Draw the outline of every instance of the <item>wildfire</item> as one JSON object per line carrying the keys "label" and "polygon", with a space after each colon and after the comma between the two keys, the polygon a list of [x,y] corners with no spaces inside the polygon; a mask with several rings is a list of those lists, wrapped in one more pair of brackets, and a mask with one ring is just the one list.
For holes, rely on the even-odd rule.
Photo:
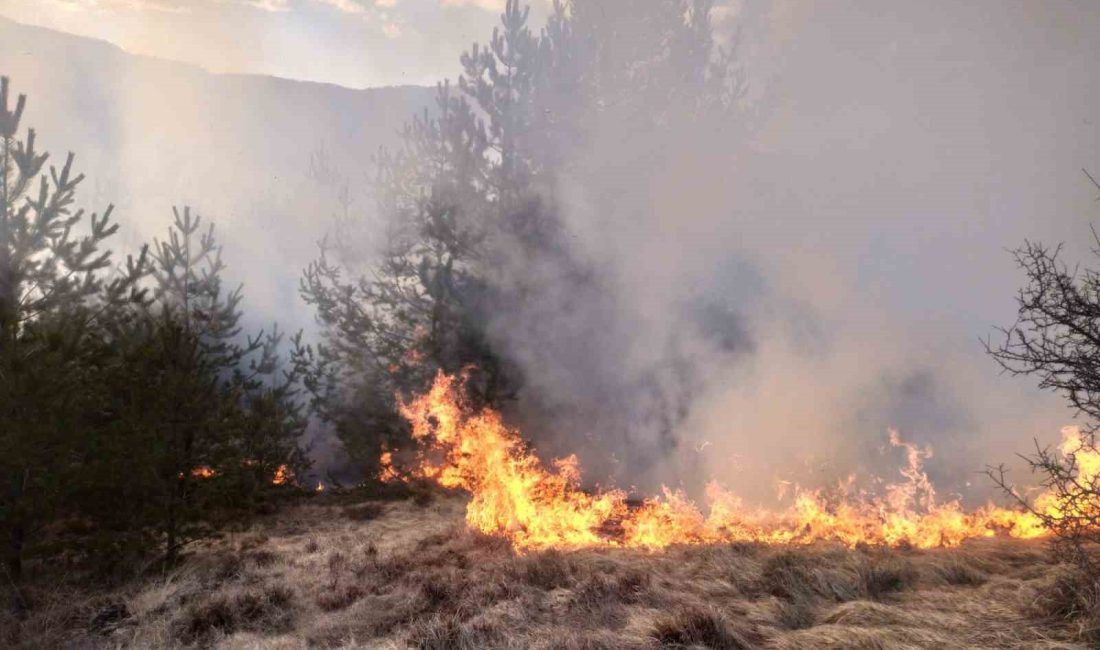
{"label": "wildfire", "polygon": [[388,451],[383,451],[380,457],[380,469],[379,478],[384,482],[397,481],[400,477],[398,470],[394,467],[393,462],[392,452]]}
{"label": "wildfire", "polygon": [[192,478],[205,479],[213,478],[218,473],[214,470],[206,465],[196,467],[191,470]]}
{"label": "wildfire", "polygon": [[291,471],[286,464],[282,464],[277,467],[272,480],[272,485],[283,485],[288,483],[292,476]]}
{"label": "wildfire", "polygon": [[[1073,460],[1070,464],[1074,475],[1074,480],[1066,482],[1064,492],[1048,491],[1038,496],[1033,503],[1033,508],[1044,515],[1055,519],[1072,518],[1095,521],[1100,515],[1096,510],[1095,500],[1089,497],[1089,492],[1095,489],[1100,479],[1100,452],[1075,425],[1062,428],[1063,440],[1058,449],[1064,458]],[[1028,524],[1034,527],[1035,536],[1041,535],[1043,531],[1039,518],[1032,516],[1033,521]]]}
{"label": "wildfire", "polygon": [[[820,492],[793,487],[793,505],[781,512],[749,509],[735,496],[714,483],[706,487],[706,515],[682,492],[665,488],[661,496],[646,499],[639,508],[629,507],[625,491],[612,489],[593,494],[582,491],[576,455],[556,460],[548,468],[525,445],[518,431],[505,426],[499,414],[489,409],[474,412],[464,408],[456,390],[456,378],[439,373],[429,392],[401,406],[401,414],[410,422],[418,448],[412,469],[401,473],[395,468],[392,452],[384,452],[379,460],[383,480],[426,479],[471,493],[465,517],[469,526],[488,534],[506,536],[519,550],[608,546],[658,549],[677,544],[753,541],[776,543],[805,543],[829,539],[848,544],[910,545],[922,548],[957,545],[969,538],[994,536],[998,531],[1017,538],[1034,538],[1045,534],[1040,519],[1031,513],[992,506],[966,512],[957,500],[939,501],[922,465],[932,452],[902,441],[895,431],[890,434],[891,445],[905,449],[908,463],[901,471],[903,481],[886,486],[881,497],[859,494],[829,500]],[[1080,474],[1090,479],[1100,473],[1100,452],[1083,447],[1079,431],[1067,427],[1062,453],[1075,453]],[[1060,505],[1058,496],[1046,493],[1034,502],[1040,510],[1052,511]]]}

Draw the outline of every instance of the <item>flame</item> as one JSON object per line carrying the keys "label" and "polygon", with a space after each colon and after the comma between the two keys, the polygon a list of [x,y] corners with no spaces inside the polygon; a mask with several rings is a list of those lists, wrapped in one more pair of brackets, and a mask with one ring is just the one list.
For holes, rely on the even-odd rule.
{"label": "flame", "polygon": [[[1083,433],[1078,426],[1067,426],[1062,429],[1062,441],[1058,449],[1074,479],[1065,483],[1063,492],[1046,491],[1035,498],[1032,506],[1036,512],[1056,520],[1068,518],[1094,521],[1100,518],[1100,513],[1094,497],[1089,495],[1097,489],[1100,476],[1100,453],[1090,437]],[[1034,522],[1030,521],[1026,523],[1040,533],[1043,529],[1041,517],[1034,517]]]}
{"label": "flame", "polygon": [[400,474],[393,464],[392,452],[388,451],[383,451],[380,457],[380,468],[379,479],[384,482],[389,482],[397,480],[401,478]]}
{"label": "flame", "polygon": [[216,476],[217,472],[208,466],[203,465],[193,468],[190,473],[192,477],[200,479],[208,479]]}
{"label": "flame", "polygon": [[272,480],[272,485],[282,485],[287,484],[292,477],[292,472],[286,464],[282,464],[277,467]]}
{"label": "flame", "polygon": [[[549,468],[532,453],[517,431],[506,426],[498,413],[488,409],[474,412],[464,407],[456,389],[457,378],[440,373],[427,393],[401,405],[401,414],[409,421],[417,448],[414,466],[402,473],[395,468],[392,452],[384,451],[380,459],[382,480],[429,479],[444,487],[466,490],[471,496],[466,513],[467,525],[484,533],[506,536],[518,550],[607,546],[660,549],[671,545],[744,541],[799,544],[828,539],[846,544],[907,545],[923,548],[958,545],[968,538],[993,536],[999,532],[1018,538],[1035,538],[1046,534],[1039,517],[1031,513],[990,506],[967,512],[956,499],[940,502],[922,464],[933,452],[903,441],[896,432],[890,431],[890,445],[905,450],[907,463],[900,471],[902,481],[887,485],[880,496],[851,493],[852,480],[838,487],[839,497],[828,498],[821,492],[780,484],[793,495],[793,504],[782,512],[752,509],[714,482],[706,487],[706,515],[683,492],[664,488],[662,496],[647,499],[637,508],[628,507],[626,492],[614,488],[592,494],[581,489],[577,456],[555,460]],[[1100,452],[1084,446],[1079,430],[1066,428],[1061,452],[1075,455],[1081,477],[1091,479],[1100,474]],[[1054,494],[1043,494],[1035,503],[1041,512],[1058,508],[1061,502]]]}
{"label": "flame", "polygon": [[319,481],[315,489],[315,492],[320,493],[324,492],[326,488],[325,487],[324,483]]}

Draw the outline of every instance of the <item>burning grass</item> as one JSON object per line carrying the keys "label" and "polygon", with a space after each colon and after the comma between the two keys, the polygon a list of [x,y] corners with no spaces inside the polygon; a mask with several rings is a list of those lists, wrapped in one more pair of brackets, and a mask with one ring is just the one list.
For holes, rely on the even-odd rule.
{"label": "burning grass", "polygon": [[[940,501],[922,466],[932,452],[901,440],[896,432],[890,432],[890,445],[905,451],[907,463],[900,471],[902,480],[888,484],[877,494],[842,491],[838,498],[825,498],[820,491],[795,487],[793,503],[780,512],[746,508],[736,496],[714,483],[707,487],[708,506],[705,513],[681,492],[665,489],[663,496],[645,499],[639,507],[632,507],[624,490],[611,489],[592,494],[581,489],[577,456],[557,459],[548,467],[528,448],[519,432],[507,426],[494,410],[474,410],[464,403],[460,378],[439,373],[430,391],[400,406],[419,447],[404,464],[396,463],[392,451],[381,454],[382,480],[429,481],[444,487],[464,490],[471,495],[465,518],[472,529],[506,538],[518,550],[605,548],[663,549],[680,544],[712,544],[738,542],[803,543],[834,541],[850,546],[865,544],[928,548],[957,546],[966,540],[993,536],[999,533],[1026,540],[1047,534],[1040,515],[991,505],[967,512],[957,500]],[[1100,473],[1100,453],[1085,445],[1077,429],[1066,429],[1063,453],[1076,455],[1085,485]],[[1035,501],[1039,512],[1061,512],[1065,497],[1048,492]]]}
{"label": "burning grass", "polygon": [[1076,581],[1070,567],[1051,564],[1043,542],[1001,538],[970,540],[955,548],[921,549],[818,543],[792,546],[749,543],[670,546],[662,552],[617,548],[516,552],[508,540],[470,530],[464,523],[465,498],[441,494],[422,507],[411,499],[349,503],[333,495],[317,497],[201,547],[171,574],[104,594],[36,591],[37,606],[25,621],[5,620],[3,647],[219,648],[224,650],[262,648],[712,648],[1085,648],[1095,633],[1082,611],[1097,612],[1095,592]]}

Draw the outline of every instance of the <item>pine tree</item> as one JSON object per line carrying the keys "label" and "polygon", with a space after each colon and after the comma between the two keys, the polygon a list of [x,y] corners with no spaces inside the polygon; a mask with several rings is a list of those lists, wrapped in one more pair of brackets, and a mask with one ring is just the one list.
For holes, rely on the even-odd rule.
{"label": "pine tree", "polygon": [[[165,241],[155,241],[151,257],[152,301],[118,318],[112,341],[118,360],[111,378],[111,450],[102,455],[100,490],[119,490],[113,507],[97,510],[98,523],[114,534],[113,541],[131,553],[161,547],[165,564],[175,563],[181,550],[192,541],[214,533],[227,517],[245,513],[282,468],[283,475],[301,474],[309,464],[298,442],[306,427],[296,395],[300,372],[293,362],[285,369],[277,354],[283,336],[276,330],[247,337],[242,330],[241,287],[226,292],[223,285],[224,262],[211,225],[204,229],[201,218],[186,208],[174,211],[175,221]],[[118,485],[119,462],[131,469],[127,484]],[[123,458],[116,455],[120,447],[130,450]]]}
{"label": "pine tree", "polygon": [[126,269],[116,274],[111,266],[111,253],[102,247],[118,228],[110,221],[111,207],[100,216],[73,209],[77,187],[84,177],[74,172],[71,152],[60,169],[50,166],[47,174],[42,173],[49,156],[36,150],[36,133],[31,128],[21,140],[18,134],[27,99],[21,94],[11,108],[8,78],[0,78],[0,449],[0,526],[5,538],[4,550],[7,579],[17,584],[22,576],[23,558],[39,530],[62,510],[88,441],[83,435],[96,412],[99,397],[98,372],[104,360],[98,340],[99,322],[128,301],[141,300],[136,284],[142,272],[144,256],[129,260]]}
{"label": "pine tree", "polygon": [[[326,342],[316,349],[310,384],[319,411],[335,428],[350,455],[369,470],[381,447],[400,443],[403,425],[394,412],[394,394],[422,391],[438,369],[450,372],[472,369],[468,388],[472,402],[497,406],[515,397],[523,381],[514,364],[493,341],[488,326],[494,311],[504,311],[548,292],[548,284],[572,283],[577,292],[599,291],[593,266],[570,249],[554,198],[557,180],[596,125],[614,123],[625,132],[646,133],[668,127],[675,120],[733,111],[744,90],[732,57],[716,48],[710,31],[711,0],[635,0],[613,12],[596,0],[557,2],[544,30],[536,34],[528,28],[528,9],[510,0],[487,46],[475,45],[461,57],[463,73],[455,86],[445,82],[438,87],[435,113],[416,116],[404,131],[401,148],[380,154],[374,194],[389,229],[380,263],[361,276],[338,260],[356,258],[355,251],[323,249],[321,257],[303,275],[302,294],[316,309]],[[554,277],[543,280],[534,272],[515,279],[505,271],[520,265],[552,270]]]}

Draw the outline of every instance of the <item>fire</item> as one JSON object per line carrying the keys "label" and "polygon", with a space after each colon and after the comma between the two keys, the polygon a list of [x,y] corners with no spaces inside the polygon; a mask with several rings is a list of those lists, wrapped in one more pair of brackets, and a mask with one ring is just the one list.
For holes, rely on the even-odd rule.
{"label": "fire", "polygon": [[393,464],[392,452],[388,451],[383,451],[380,457],[380,470],[379,477],[381,481],[386,482],[394,481],[400,479],[400,474]]}
{"label": "fire", "polygon": [[[607,546],[658,549],[672,545],[742,541],[797,544],[829,539],[847,544],[908,545],[923,548],[957,545],[969,538],[993,536],[999,532],[1022,539],[1045,535],[1040,519],[1031,513],[992,506],[966,512],[957,500],[940,501],[922,466],[932,451],[905,442],[893,431],[889,442],[906,451],[907,463],[900,473],[903,480],[886,486],[881,496],[847,493],[838,499],[794,486],[792,505],[782,512],[748,509],[738,498],[713,482],[706,488],[706,515],[684,493],[666,488],[661,496],[646,499],[639,508],[628,507],[626,492],[615,488],[592,494],[582,490],[576,455],[557,460],[548,468],[531,452],[517,431],[506,426],[498,413],[488,409],[474,412],[464,408],[456,390],[457,378],[440,373],[428,393],[400,406],[418,444],[414,466],[404,474],[395,468],[392,453],[386,450],[379,459],[383,480],[419,478],[471,493],[466,513],[468,525],[487,534],[506,536],[518,550]],[[1066,429],[1062,452],[1075,454],[1082,478],[1100,475],[1100,453],[1084,447],[1077,429]],[[1041,511],[1059,507],[1058,497],[1046,493],[1034,502]]]}
{"label": "fire", "polygon": [[[1100,452],[1077,426],[1067,426],[1062,429],[1062,441],[1058,448],[1063,458],[1072,460],[1069,464],[1073,471],[1074,480],[1067,482],[1065,492],[1058,493],[1049,491],[1039,495],[1033,502],[1033,508],[1045,516],[1059,519],[1064,517],[1077,518],[1087,521],[1095,521],[1100,517],[1095,500],[1089,497],[1089,492],[1095,489],[1100,479]],[[1028,523],[1038,535],[1042,533],[1042,525],[1038,517],[1033,517],[1034,521]]]}
{"label": "fire", "polygon": [[213,478],[218,473],[214,470],[206,465],[196,467],[191,470],[192,477],[200,479],[206,479]]}
{"label": "fire", "polygon": [[282,464],[277,467],[272,480],[272,485],[283,485],[288,483],[292,476],[292,472],[286,464]]}

